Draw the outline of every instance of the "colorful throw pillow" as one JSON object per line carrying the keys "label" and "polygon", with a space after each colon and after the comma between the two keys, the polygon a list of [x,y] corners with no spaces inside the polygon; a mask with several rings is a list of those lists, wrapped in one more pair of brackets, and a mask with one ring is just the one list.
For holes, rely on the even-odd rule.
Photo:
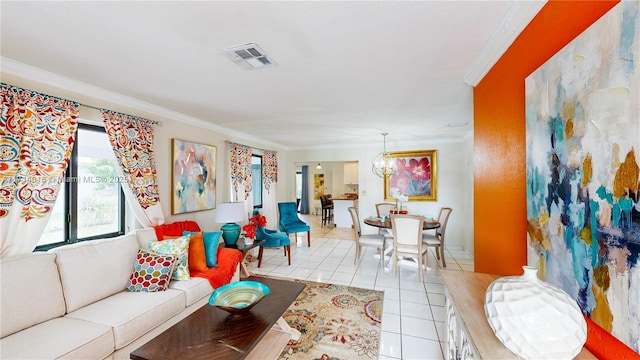
{"label": "colorful throw pillow", "polygon": [[136,258],[131,276],[130,274],[129,284],[126,289],[128,292],[150,292],[165,291],[168,287],[177,257],[170,255],[164,255],[154,254],[140,248]]}
{"label": "colorful throw pillow", "polygon": [[191,232],[185,231],[182,236],[189,236],[190,238],[188,254],[188,260],[189,268],[190,272],[197,271],[203,271],[207,270],[207,266],[205,253],[205,249],[202,232]]}
{"label": "colorful throw pillow", "polygon": [[[217,258],[218,250],[219,243],[222,232],[217,231],[215,232],[202,232],[203,236],[203,240],[205,253],[205,257],[207,268],[216,267],[218,266]],[[191,234],[195,234],[195,232],[184,231],[183,235]]]}
{"label": "colorful throw pillow", "polygon": [[218,265],[217,256],[218,258],[218,251],[219,243],[222,232],[218,231],[214,232],[204,232],[203,238],[204,242],[205,250],[206,262],[208,267],[217,267]]}
{"label": "colorful throw pillow", "polygon": [[165,255],[173,255],[177,257],[176,265],[172,274],[172,279],[177,280],[190,280],[190,275],[188,263],[188,256],[189,236],[183,236],[175,239],[156,241],[149,242],[149,251]]}

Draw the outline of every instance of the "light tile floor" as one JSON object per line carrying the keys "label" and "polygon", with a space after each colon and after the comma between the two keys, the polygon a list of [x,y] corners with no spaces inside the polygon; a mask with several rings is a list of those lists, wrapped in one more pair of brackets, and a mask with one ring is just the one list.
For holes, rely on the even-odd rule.
{"label": "light tile floor", "polygon": [[[249,262],[249,270],[253,273],[381,290],[385,292],[383,307],[381,342],[379,359],[443,359],[444,347],[444,286],[440,274],[441,265],[436,259],[432,247],[424,276],[424,283],[420,283],[416,266],[401,265],[396,276],[392,277],[390,269],[381,268],[374,248],[363,247],[363,252],[360,263],[354,266],[355,251],[353,230],[320,226],[321,217],[314,215],[300,215],[311,227],[311,247],[307,246],[306,233],[298,234],[296,245],[292,244],[291,266],[289,266],[281,248],[264,250],[262,267],[257,268],[257,261]],[[464,252],[453,249],[446,249],[445,254],[448,270],[473,271],[473,258]]]}

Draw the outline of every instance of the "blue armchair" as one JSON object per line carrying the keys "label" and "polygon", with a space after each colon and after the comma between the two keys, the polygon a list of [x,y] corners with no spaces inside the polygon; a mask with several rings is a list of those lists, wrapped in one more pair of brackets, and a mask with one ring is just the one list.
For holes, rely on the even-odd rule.
{"label": "blue armchair", "polygon": [[[284,246],[284,255],[287,256],[288,254],[288,264],[291,265],[291,258],[290,241],[289,237],[285,234],[274,230],[266,229],[258,225],[256,228],[256,240],[264,240],[265,242],[259,247],[258,262],[258,269],[261,265],[263,254],[264,247],[277,247]],[[259,210],[254,210],[253,215],[259,214]]]}
{"label": "blue armchair", "polygon": [[300,232],[307,232],[308,245],[310,248],[310,226],[308,225],[299,218],[297,214],[297,207],[295,202],[284,202],[278,203],[279,217],[279,227],[280,231],[284,232],[288,235],[293,233],[294,234]]}

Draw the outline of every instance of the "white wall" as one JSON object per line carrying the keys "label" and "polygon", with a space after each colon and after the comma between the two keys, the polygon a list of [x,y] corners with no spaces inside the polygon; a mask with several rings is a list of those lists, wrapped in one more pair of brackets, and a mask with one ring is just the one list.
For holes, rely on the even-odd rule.
{"label": "white wall", "polygon": [[[387,147],[387,151],[429,150],[437,149],[437,201],[408,202],[409,212],[429,216],[437,217],[441,207],[453,207],[453,212],[450,218],[446,238],[448,247],[462,249],[471,255],[473,254],[473,187],[472,160],[473,148],[472,139],[461,143],[426,143],[404,148],[400,147],[393,148]],[[307,163],[314,164],[331,161],[359,161],[359,206],[361,219],[376,214],[375,203],[384,202],[384,188],[383,180],[372,173],[370,167],[374,157],[381,151],[380,145],[368,148],[350,148],[346,149],[291,151],[287,152],[287,159],[280,159],[279,164],[280,173],[287,177],[287,173],[295,173],[295,164]],[[376,233],[377,229],[365,226],[362,230],[366,233]],[[310,169],[311,176],[316,167]]]}
{"label": "white wall", "polygon": [[[203,143],[217,147],[217,202],[230,201],[228,172],[228,164],[224,141],[228,140],[259,148],[266,148],[263,145],[213,131],[210,126],[199,126],[189,119],[183,121],[178,115],[172,119],[144,112],[137,109],[114,104],[107,99],[90,97],[80,89],[76,91],[62,89],[52,85],[58,82],[52,80],[44,81],[35,81],[2,73],[2,81],[9,84],[80,102],[162,122],[163,126],[157,126],[155,130],[155,154],[159,188],[163,212],[167,222],[186,220],[194,220],[206,231],[218,230],[221,224],[214,223],[215,210],[202,211],[171,216],[171,139],[175,138]],[[448,247],[464,249],[468,254],[473,254],[473,174],[472,170],[473,146],[472,139],[461,143],[425,143],[408,147],[388,147],[387,151],[428,150],[434,149],[438,151],[437,186],[437,201],[421,202],[410,202],[408,206],[409,212],[436,217],[441,206],[453,207],[446,238]],[[277,201],[295,201],[295,188],[296,164],[311,162],[309,182],[313,181],[316,162],[359,161],[359,205],[361,218],[375,215],[375,203],[383,202],[383,180],[371,173],[370,166],[374,157],[381,151],[379,144],[368,148],[351,148],[327,150],[295,151],[282,151],[277,149],[279,166]],[[92,123],[102,123],[97,111],[82,107],[80,117],[90,118]],[[376,229],[363,227],[364,233],[375,233]],[[325,176],[334,176],[328,174],[328,169],[323,169]],[[341,190],[330,188],[328,192]]]}
{"label": "white wall", "polygon": [[[309,174],[308,191],[310,195],[313,195],[314,187],[314,183],[313,179],[315,174],[324,174],[325,182],[324,194],[330,194],[335,198],[343,195],[346,193],[351,193],[358,192],[358,185],[344,183],[344,166],[345,162],[341,161],[321,162],[315,161],[317,162],[311,162],[295,163],[295,169],[300,169],[300,166],[307,165]],[[312,198],[310,202],[310,213],[314,213],[315,207],[321,207],[320,201]],[[323,169],[316,169],[319,162]]]}

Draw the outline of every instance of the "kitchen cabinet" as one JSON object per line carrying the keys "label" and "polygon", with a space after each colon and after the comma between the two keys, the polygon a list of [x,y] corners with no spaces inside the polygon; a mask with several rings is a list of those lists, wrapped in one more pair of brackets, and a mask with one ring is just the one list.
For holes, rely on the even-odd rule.
{"label": "kitchen cabinet", "polygon": [[352,221],[350,213],[348,211],[348,207],[355,207],[355,201],[348,199],[332,199],[334,206],[334,223],[337,228],[352,228]]}
{"label": "kitchen cabinet", "polygon": [[349,163],[345,163],[344,166],[344,183],[347,184],[358,184],[358,163],[356,162],[353,162]]}

